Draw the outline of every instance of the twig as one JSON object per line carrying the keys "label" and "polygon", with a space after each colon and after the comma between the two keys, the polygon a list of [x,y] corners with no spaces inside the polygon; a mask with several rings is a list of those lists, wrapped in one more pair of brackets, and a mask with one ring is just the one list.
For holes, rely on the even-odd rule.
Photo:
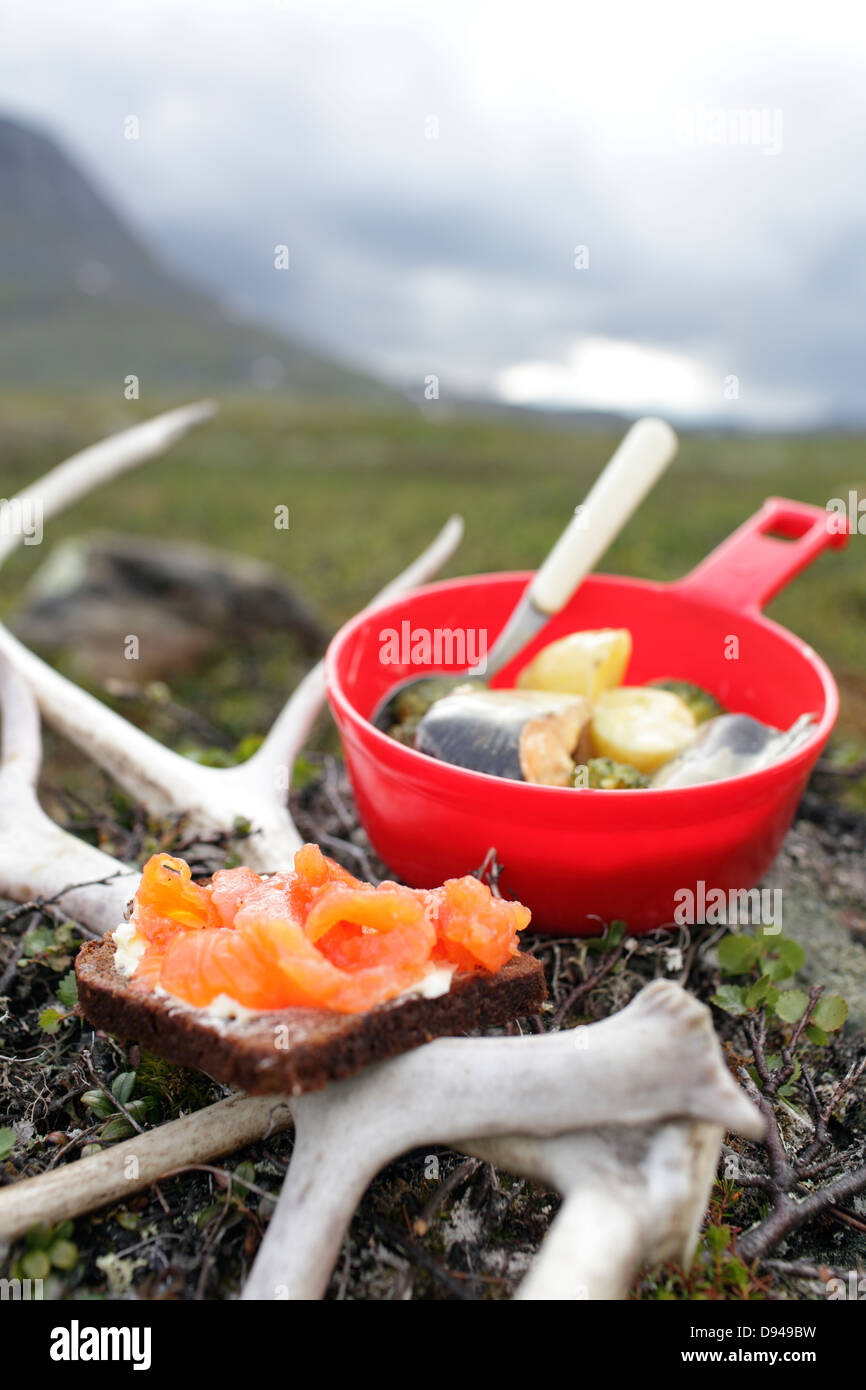
{"label": "twig", "polygon": [[786,1194],[779,1194],[773,1210],[764,1220],[740,1237],[737,1242],[737,1254],[746,1261],[762,1257],[782,1240],[807,1222],[866,1189],[866,1166],[839,1178],[828,1186],[797,1201]]}
{"label": "twig", "polygon": [[99,1077],[93,1066],[89,1053],[82,1051],[82,1057],[91,1078],[99,1089],[122,1115],[137,1133],[142,1134],[144,1130],[140,1123],[135,1119],[126,1106],[117,1096]]}
{"label": "twig", "polygon": [[430,1224],[450,1194],[481,1165],[479,1160],[471,1158],[457,1165],[438,1187],[425,1205],[420,1216],[413,1222],[413,1228],[418,1236],[425,1235]]}
{"label": "twig", "polygon": [[610,973],[621,957],[624,951],[627,938],[624,938],[613,951],[604,957],[602,961],[591,974],[574,988],[560,1005],[556,1012],[551,1027],[551,1031],[558,1029],[573,1006],[579,998],[597,985],[604,977]]}
{"label": "twig", "polygon": [[816,1093],[811,1076],[803,1068],[803,1076],[810,1093],[815,1111],[815,1136],[813,1141],[801,1155],[801,1162],[808,1163],[829,1141],[827,1129],[832,1114],[844,1098],[856,1085],[866,1072],[866,1054],[857,1062],[853,1063],[845,1075],[835,1088],[828,1102],[822,1107]]}
{"label": "twig", "polygon": [[0,978],[0,996],[5,995],[7,988],[16,974],[19,961],[25,947],[25,937],[23,936],[16,942]]}
{"label": "twig", "polygon": [[408,1235],[389,1223],[379,1220],[378,1225],[388,1241],[396,1245],[417,1265],[425,1269],[447,1289],[456,1300],[471,1301],[472,1294],[454,1275]]}

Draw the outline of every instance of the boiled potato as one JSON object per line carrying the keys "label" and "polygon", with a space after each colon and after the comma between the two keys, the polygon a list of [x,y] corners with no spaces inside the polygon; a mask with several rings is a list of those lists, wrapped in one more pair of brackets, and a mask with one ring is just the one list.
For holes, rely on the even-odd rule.
{"label": "boiled potato", "polygon": [[575,632],[544,647],[519,675],[517,685],[522,688],[584,695],[592,702],[603,691],[618,685],[622,680],[631,655],[632,641],[630,632],[624,629],[602,629]]}
{"label": "boiled potato", "polygon": [[671,692],[651,687],[621,687],[601,692],[594,704],[591,723],[591,735],[595,754],[623,763],[630,764],[644,774],[652,773],[684,748],[692,739],[696,726],[695,718],[683,700]]}

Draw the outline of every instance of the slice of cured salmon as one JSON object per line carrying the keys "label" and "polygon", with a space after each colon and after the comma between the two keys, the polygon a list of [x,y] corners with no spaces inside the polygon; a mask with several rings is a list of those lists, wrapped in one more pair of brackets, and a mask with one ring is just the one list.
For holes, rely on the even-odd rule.
{"label": "slice of cured salmon", "polygon": [[309,1006],[346,1013],[361,1012],[420,986],[430,971],[448,964],[461,971],[498,971],[518,950],[517,933],[529,923],[530,913],[523,905],[493,897],[489,888],[473,877],[455,878],[432,890],[415,890],[387,881],[375,887],[357,879],[309,843],[297,852],[291,872],[261,877],[248,868],[218,871],[209,885],[194,884],[188,863],[163,853],[147,862],[133,906],[132,924],[145,949],[133,973],[134,990],[160,989],[194,1006],[205,1007],[222,995],[249,1009],[262,1010]]}

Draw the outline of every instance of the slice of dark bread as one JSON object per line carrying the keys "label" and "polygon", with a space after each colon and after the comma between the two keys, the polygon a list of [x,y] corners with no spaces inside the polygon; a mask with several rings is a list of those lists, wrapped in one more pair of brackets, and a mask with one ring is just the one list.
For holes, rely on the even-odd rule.
{"label": "slice of dark bread", "polygon": [[177,1003],[153,993],[132,991],[128,978],[115,969],[112,939],[83,944],[75,963],[80,1012],[95,1027],[141,1045],[178,1064],[199,1069],[218,1081],[251,1094],[301,1094],[354,1074],[362,1068],[445,1035],[461,1034],[537,1013],[547,995],[542,965],[534,958],[521,952],[498,972],[456,973],[448,993],[437,998],[405,997],[357,1015],[305,1008],[291,1008],[237,1020],[212,1018],[205,1011]]}

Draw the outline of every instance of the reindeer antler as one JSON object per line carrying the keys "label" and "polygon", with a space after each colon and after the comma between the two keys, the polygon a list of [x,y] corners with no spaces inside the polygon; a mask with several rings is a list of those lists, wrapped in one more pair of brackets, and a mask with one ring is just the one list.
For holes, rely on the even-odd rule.
{"label": "reindeer antler", "polygon": [[54,903],[97,933],[113,930],[122,919],[126,904],[137,888],[139,871],[88,845],[54,823],[40,807],[35,790],[41,764],[41,744],[38,709],[29,687],[4,656],[0,656],[0,711],[2,715],[2,749],[0,753],[0,893],[22,902],[38,899]]}
{"label": "reindeer antler", "polygon": [[[233,838],[239,819],[251,823],[254,832],[244,843],[244,859],[251,867],[266,870],[286,865],[302,842],[287,808],[287,790],[294,761],[325,698],[323,664],[316,665],[295,690],[257,753],[245,763],[229,769],[206,768],[166,748],[44,663],[0,624],[0,651],[29,684],[47,720],[90,756],[147,809],[156,814],[184,814],[193,834],[208,838],[218,833]],[[172,411],[114,436],[74,456],[17,495],[16,502],[41,508],[44,517],[50,517],[100,484],[164,451],[191,427],[212,415],[215,407],[207,401]],[[462,536],[462,519],[453,516],[428,548],[372,602],[377,603],[417,585],[435,573],[456,548]],[[21,537],[10,533],[0,541],[0,563],[20,543]]]}
{"label": "reindeer antler", "polygon": [[0,1191],[0,1234],[15,1238],[37,1221],[55,1222],[117,1200],[192,1163],[208,1161],[296,1121],[296,1146],[282,1194],[243,1295],[247,1299],[308,1299],[321,1297],[356,1205],[373,1174],[393,1157],[427,1142],[444,1143],[560,1189],[566,1200],[517,1296],[522,1299],[623,1298],[637,1266],[649,1260],[689,1260],[714,1175],[723,1127],[757,1139],[764,1121],[727,1072],[707,1009],[672,982],[655,981],[614,1017],[580,1030],[581,1047],[573,1032],[506,1038],[441,1039],[313,1094],[289,1098],[234,1097],[74,1163],[75,1182],[61,1168]]}
{"label": "reindeer antler", "polygon": [[[581,1030],[581,1048],[570,1030],[523,1037],[442,1039],[290,1102],[297,1133],[288,1177],[242,1296],[247,1299],[321,1298],[358,1200],[375,1173],[395,1156],[428,1143],[442,1143],[492,1159],[498,1151],[505,1163],[546,1179],[571,1196],[587,1188],[604,1194],[596,1220],[585,1203],[579,1203],[585,1230],[565,1242],[583,1274],[596,1266],[599,1244],[609,1243],[609,1267],[617,1284],[630,1275],[645,1249],[658,1248],[673,1225],[675,1246],[697,1227],[694,1205],[704,1206],[708,1186],[706,1160],[684,1182],[659,1181],[660,1153],[641,1131],[675,1119],[698,1120],[712,1129],[716,1155],[724,1127],[757,1138],[763,1133],[763,1120],[727,1071],[707,1008],[671,981],[653,981],[620,1013]],[[617,1186],[650,1160],[641,1182],[644,1198],[624,1203]],[[593,1144],[593,1136],[616,1125],[612,1146]],[[672,1216],[684,1203],[689,1219]],[[587,1172],[581,1177],[581,1152],[587,1160]],[[684,1161],[683,1144],[673,1148]]]}

